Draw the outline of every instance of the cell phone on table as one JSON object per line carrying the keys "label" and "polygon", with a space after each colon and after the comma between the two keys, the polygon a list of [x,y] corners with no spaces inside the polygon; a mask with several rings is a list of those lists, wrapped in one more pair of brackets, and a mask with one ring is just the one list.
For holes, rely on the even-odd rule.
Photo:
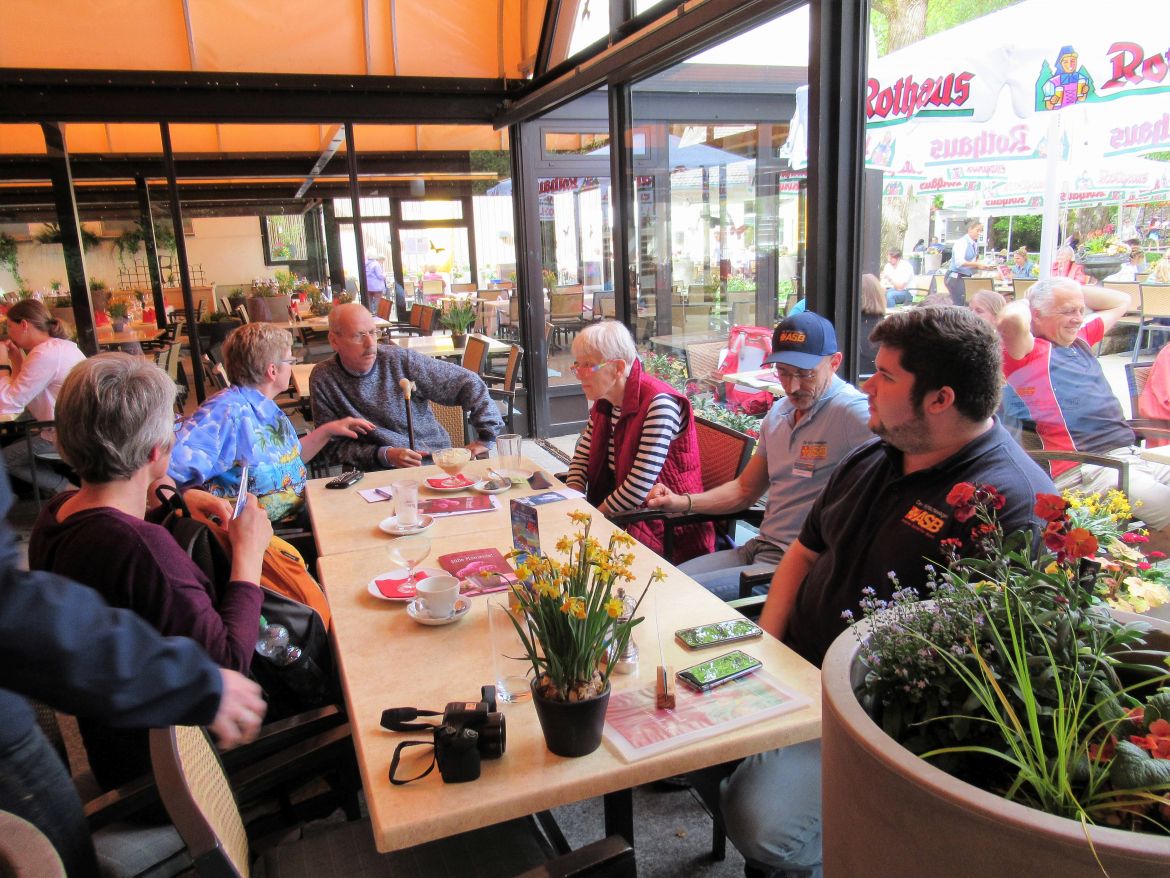
{"label": "cell phone on table", "polygon": [[762,661],[739,650],[734,651],[700,663],[680,671],[676,675],[678,680],[691,688],[701,692],[706,691],[753,672],[762,666]]}
{"label": "cell phone on table", "polygon": [[355,469],[355,470],[344,471],[340,474],[326,483],[326,488],[331,489],[344,489],[350,487],[360,481],[364,476],[364,472]]}
{"label": "cell phone on table", "polygon": [[727,621],[702,625],[675,631],[675,637],[686,647],[693,650],[706,648],[762,636],[762,629],[748,620],[741,618]]}
{"label": "cell phone on table", "polygon": [[245,463],[241,469],[239,487],[238,493],[235,501],[231,518],[234,519],[240,515],[247,502],[249,466]]}

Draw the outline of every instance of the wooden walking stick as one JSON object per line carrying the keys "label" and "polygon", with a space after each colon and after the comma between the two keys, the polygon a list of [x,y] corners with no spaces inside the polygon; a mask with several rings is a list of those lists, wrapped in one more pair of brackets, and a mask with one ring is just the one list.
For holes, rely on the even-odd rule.
{"label": "wooden walking stick", "polygon": [[408,446],[411,451],[415,450],[415,440],[413,426],[413,420],[411,406],[411,397],[414,384],[407,378],[403,378],[399,380],[399,385],[403,393],[405,404],[407,424],[408,442]]}

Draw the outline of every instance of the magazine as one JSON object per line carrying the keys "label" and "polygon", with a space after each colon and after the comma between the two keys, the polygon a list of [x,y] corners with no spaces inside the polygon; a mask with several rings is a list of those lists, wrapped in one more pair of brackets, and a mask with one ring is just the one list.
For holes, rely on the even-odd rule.
{"label": "magazine", "polygon": [[475,495],[471,496],[438,497],[434,498],[420,498],[418,508],[420,515],[429,515],[436,518],[490,511],[498,507],[495,497],[488,495]]}
{"label": "magazine", "polygon": [[442,569],[461,580],[467,580],[471,587],[460,590],[463,595],[474,595],[492,592],[504,591],[517,581],[515,572],[498,549],[486,548],[464,552],[452,553],[438,557],[437,561]]}
{"label": "magazine", "polygon": [[639,689],[616,692],[610,697],[603,736],[613,744],[624,759],[631,762],[666,751],[683,742],[698,740],[769,717],[805,708],[810,704],[807,698],[784,687],[771,675],[762,670],[706,692],[698,692],[682,685],[676,686],[676,707],[672,710],[657,710],[655,704],[655,685],[653,681]]}

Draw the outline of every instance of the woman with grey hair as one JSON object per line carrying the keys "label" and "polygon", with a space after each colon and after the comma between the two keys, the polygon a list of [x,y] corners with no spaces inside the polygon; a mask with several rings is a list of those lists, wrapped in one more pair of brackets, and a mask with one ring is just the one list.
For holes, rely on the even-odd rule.
{"label": "woman with grey hair", "polygon": [[1072,247],[1066,244],[1060,247],[1055,253],[1052,268],[1052,275],[1056,277],[1068,278],[1082,284],[1091,284],[1097,282],[1085,273],[1081,265],[1075,261],[1075,252]]}
{"label": "woman with grey hair", "polygon": [[[153,521],[147,510],[148,487],[165,473],[173,441],[174,382],[155,365],[122,353],[107,353],[85,360],[69,373],[57,401],[59,451],[81,479],[81,489],[61,493],[47,503],[36,522],[29,544],[29,567],[58,573],[94,588],[113,606],[133,610],[165,635],[188,637],[198,642],[219,666],[247,674],[254,653],[262,599],[259,583],[263,554],[272,536],[272,527],[253,496],[228,528],[232,546],[231,580],[224,588],[212,584],[166,529]],[[109,790],[150,769],[145,734],[113,729],[83,716],[80,726],[95,776]],[[192,491],[186,495],[192,502],[200,492]]]}
{"label": "woman with grey hair", "polygon": [[294,362],[291,334],[266,323],[251,323],[234,330],[223,343],[224,365],[232,385],[207,399],[179,428],[168,473],[181,486],[200,486],[217,497],[236,497],[243,463],[249,464],[249,491],[256,495],[272,522],[295,519],[303,510],[307,472],[305,466],[335,435],[353,438],[375,428],[369,421],[351,417],[325,423],[299,440],[287,415],[272,401],[288,388]]}
{"label": "woman with grey hair", "polygon": [[[586,326],[572,342],[573,370],[592,406],[590,421],[579,439],[567,478],[568,485],[586,493],[587,500],[608,516],[641,509],[651,488],[659,481],[675,493],[688,496],[702,491],[699,451],[691,405],[681,393],[643,370],[631,335],[625,326],[610,319]],[[673,564],[714,551],[714,530],[710,522],[676,528]],[[632,523],[627,529],[634,537],[661,555],[664,550],[662,521]]]}

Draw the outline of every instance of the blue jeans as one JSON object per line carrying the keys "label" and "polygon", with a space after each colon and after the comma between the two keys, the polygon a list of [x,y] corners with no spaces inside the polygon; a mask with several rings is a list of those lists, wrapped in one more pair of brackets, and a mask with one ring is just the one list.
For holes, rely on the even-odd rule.
{"label": "blue jeans", "polygon": [[739,578],[741,572],[753,573],[773,573],[783,556],[783,550],[758,538],[753,538],[743,546],[693,558],[679,566],[679,570],[691,577],[722,600],[731,600],[739,597]]}
{"label": "blue jeans", "polygon": [[58,755],[38,728],[34,725],[29,734],[8,750],[0,753],[0,808],[16,814],[33,824],[47,837],[59,854],[70,878],[97,878],[98,867],[88,826],[81,803],[69,774]]}
{"label": "blue jeans", "polygon": [[887,303],[887,307],[891,308],[899,305],[911,302],[911,293],[906,290],[886,289]]}

